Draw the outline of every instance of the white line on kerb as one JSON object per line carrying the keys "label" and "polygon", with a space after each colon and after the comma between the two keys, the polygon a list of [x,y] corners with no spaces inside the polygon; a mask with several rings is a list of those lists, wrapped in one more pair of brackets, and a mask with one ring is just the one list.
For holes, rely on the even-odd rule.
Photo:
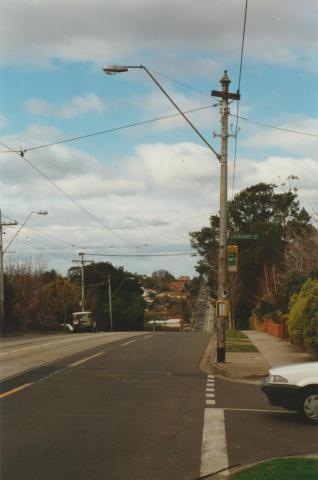
{"label": "white line on kerb", "polygon": [[224,417],[224,413],[223,409],[213,409],[205,408],[204,421],[202,444],[201,459],[200,476],[211,475],[216,472],[229,467],[226,439]]}

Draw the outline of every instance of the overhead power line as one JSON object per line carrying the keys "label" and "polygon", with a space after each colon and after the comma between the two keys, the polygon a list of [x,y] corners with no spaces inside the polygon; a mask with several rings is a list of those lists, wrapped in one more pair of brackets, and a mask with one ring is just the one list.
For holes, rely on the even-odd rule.
{"label": "overhead power line", "polygon": [[[99,219],[84,207],[72,197],[49,177],[45,174],[35,165],[29,160],[25,156],[25,150],[19,153],[15,152],[19,156],[29,165],[41,176],[45,179],[51,184],[65,197],[79,208],[87,215],[100,225],[106,230],[111,232],[118,238],[128,245],[133,246],[130,242],[123,237],[112,229],[103,224]],[[13,152],[14,150],[9,147],[1,142],[0,143]]]}
{"label": "overhead power line", "polygon": [[[234,195],[235,182],[236,174],[237,152],[238,137],[238,133],[239,127],[238,129],[239,114],[240,102],[238,99],[236,106],[236,119],[235,123],[234,152],[233,168],[232,189],[232,199]],[[245,7],[244,16],[243,29],[241,46],[240,63],[239,72],[238,87],[237,91],[239,94],[240,90],[242,72],[243,60],[244,50],[245,38],[246,24],[247,16],[248,0],[245,0]]]}
{"label": "overhead power line", "polygon": [[147,67],[149,70],[153,72],[178,84],[184,87],[194,91],[197,93],[201,94],[202,96],[209,97],[209,99],[211,95],[207,93],[188,85],[183,82],[172,77],[162,73],[158,71],[151,68]]}
{"label": "overhead power line", "polygon": [[[312,137],[318,137],[317,133],[306,132],[299,130],[291,129],[275,126],[268,124],[248,119],[248,118],[240,116],[238,116],[239,119],[258,126],[260,127],[277,130],[279,131],[301,135]],[[235,117],[236,117],[236,115],[232,114],[229,115]]]}
{"label": "overhead power line", "polygon": [[[118,227],[110,227],[114,230],[124,230],[137,229],[151,227],[156,226],[169,225],[174,223],[178,223],[186,220],[198,218],[202,217],[206,217],[207,215],[211,215],[211,212],[207,212],[202,214],[191,216],[183,217],[178,219],[162,221],[146,224],[138,224],[126,226]],[[36,227],[36,230],[44,230],[53,231],[57,233],[67,231],[72,232],[81,231],[81,232],[85,231],[89,232],[91,231],[102,230],[102,227],[96,227],[86,228],[58,228],[60,229],[45,227]]]}
{"label": "overhead power line", "polygon": [[86,255],[91,256],[113,257],[160,257],[181,256],[195,256],[198,255],[192,252],[168,253],[164,253],[148,254],[107,254],[91,253],[87,252]]}
{"label": "overhead power line", "polygon": [[[86,134],[79,136],[72,137],[54,142],[44,144],[32,147],[27,147],[22,150],[16,150],[9,147],[0,141],[0,144],[10,151],[19,155],[23,155],[27,152],[45,148],[62,144],[72,142],[91,137],[101,135],[118,131],[126,129],[159,121],[171,118],[180,116],[181,114],[177,113],[175,114],[171,114],[139,122],[136,122],[113,128],[109,129]],[[196,112],[207,109],[213,108],[213,104],[208,106],[200,107],[183,112],[184,113],[191,113]],[[0,153],[6,153],[8,152],[1,151]]]}

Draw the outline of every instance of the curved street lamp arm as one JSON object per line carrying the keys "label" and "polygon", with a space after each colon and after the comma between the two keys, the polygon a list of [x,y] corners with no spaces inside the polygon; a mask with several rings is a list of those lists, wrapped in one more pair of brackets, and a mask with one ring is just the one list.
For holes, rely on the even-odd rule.
{"label": "curved street lamp arm", "polygon": [[219,161],[221,161],[221,155],[218,153],[216,151],[210,144],[193,124],[189,119],[169,95],[160,84],[147,68],[143,65],[141,65],[137,67],[128,66],[127,68],[141,68],[145,70],[145,71],[156,84],[158,87],[164,94],[177,110],[180,114],[198,135],[206,145],[216,156]]}

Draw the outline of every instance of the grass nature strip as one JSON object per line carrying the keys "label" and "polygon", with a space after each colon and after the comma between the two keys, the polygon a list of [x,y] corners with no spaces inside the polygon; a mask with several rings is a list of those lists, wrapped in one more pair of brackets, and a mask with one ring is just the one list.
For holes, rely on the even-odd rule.
{"label": "grass nature strip", "polygon": [[228,331],[226,337],[226,350],[229,352],[241,352],[241,353],[255,352],[259,351],[257,349],[254,345],[243,332],[239,331]]}
{"label": "grass nature strip", "polygon": [[318,459],[314,458],[286,458],[284,459],[277,459],[259,464],[246,469],[239,472],[230,477],[233,480],[280,480],[284,479],[293,480],[318,480]]}

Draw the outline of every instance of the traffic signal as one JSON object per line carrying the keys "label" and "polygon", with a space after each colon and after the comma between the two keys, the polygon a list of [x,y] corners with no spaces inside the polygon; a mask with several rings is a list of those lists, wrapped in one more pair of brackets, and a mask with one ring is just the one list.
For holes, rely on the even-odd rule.
{"label": "traffic signal", "polygon": [[234,245],[230,245],[228,246],[227,247],[227,271],[230,272],[234,272],[234,273],[238,271],[238,246]]}

